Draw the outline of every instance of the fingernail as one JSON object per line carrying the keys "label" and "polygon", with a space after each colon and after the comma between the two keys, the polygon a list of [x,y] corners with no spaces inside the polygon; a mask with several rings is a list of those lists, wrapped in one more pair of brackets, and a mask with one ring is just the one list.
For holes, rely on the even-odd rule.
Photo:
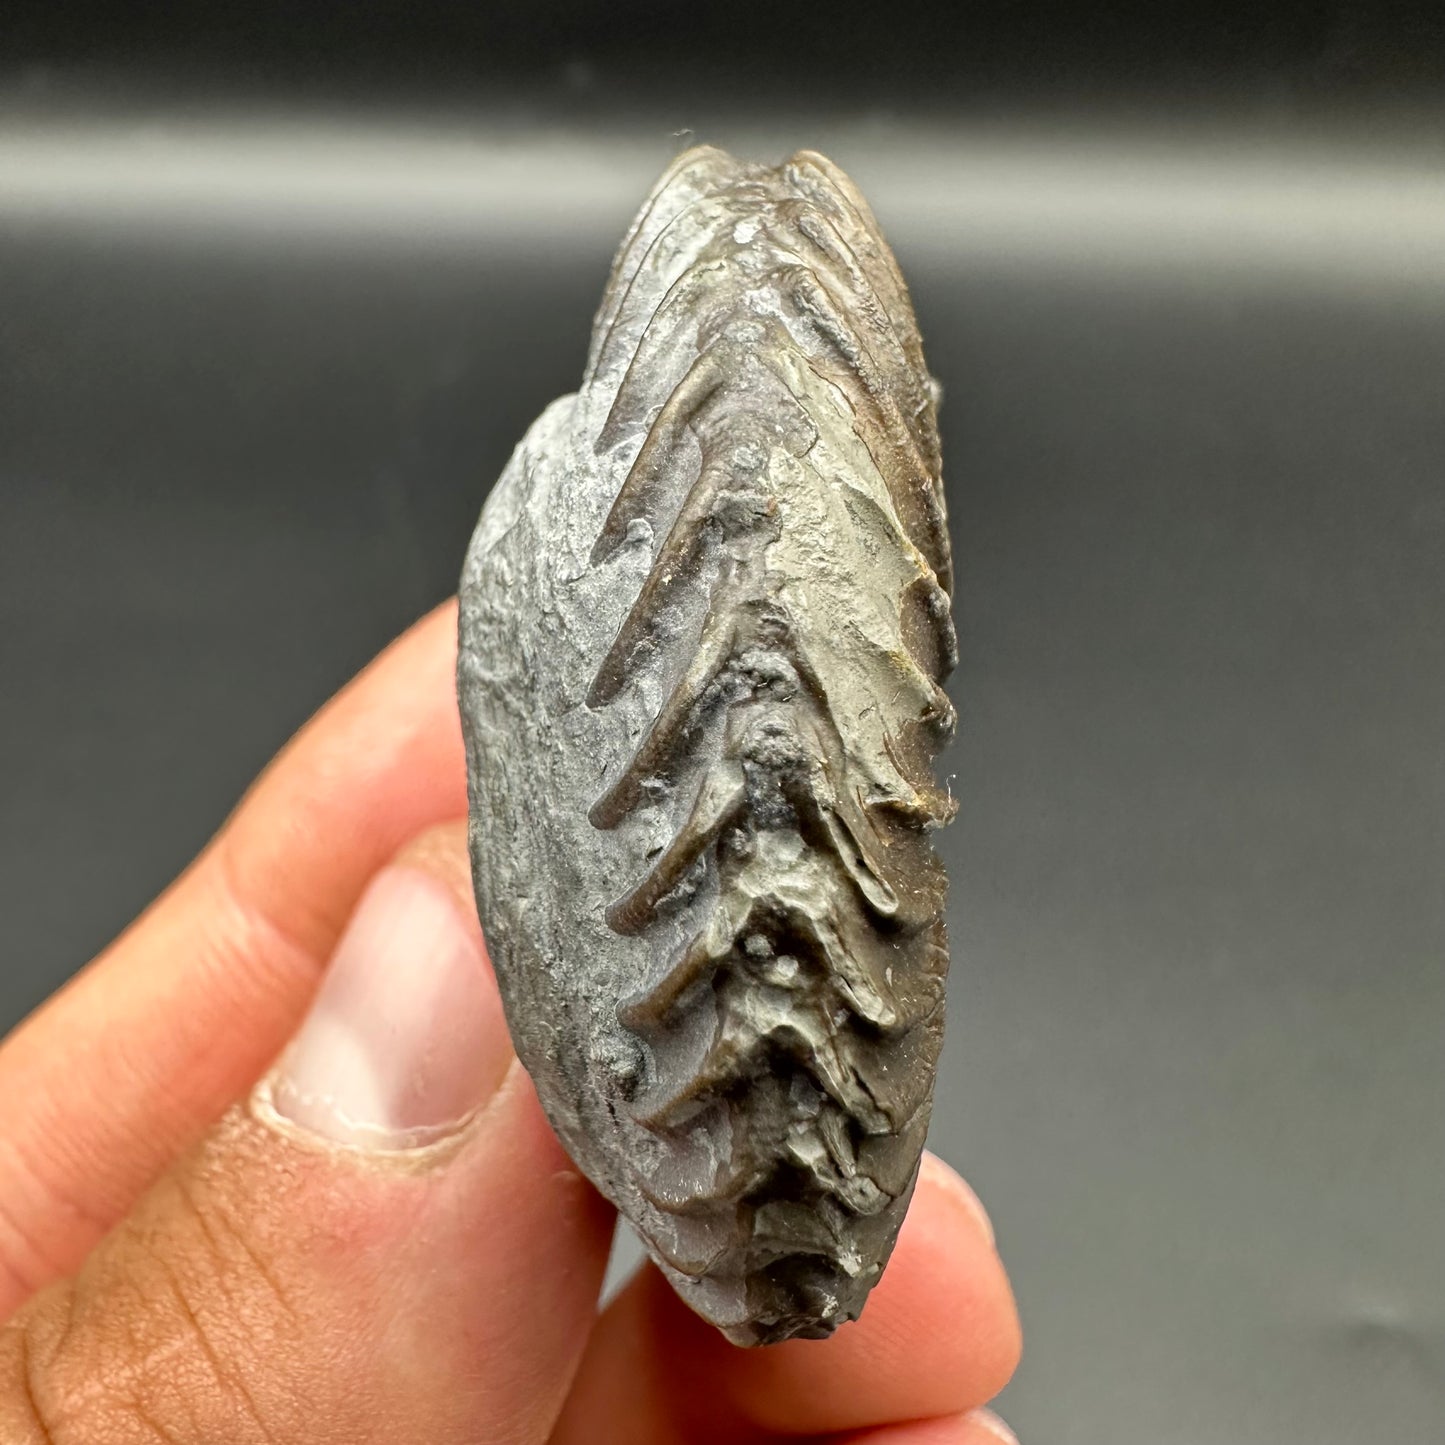
{"label": "fingernail", "polygon": [[393,865],[377,875],[363,895],[337,947],[304,1023],[265,1086],[265,1102],[282,1118],[329,1141],[385,1152],[421,1147],[455,1132],[497,1090],[511,1057],[496,986],[476,922],[463,914],[459,900],[443,882],[418,868]]}
{"label": "fingernail", "polygon": [[1019,1445],[1018,1438],[1008,1425],[994,1412],[986,1408],[980,1408],[970,1413],[970,1420],[995,1437],[1003,1445]]}
{"label": "fingernail", "polygon": [[990,1244],[996,1244],[995,1232],[990,1218],[980,1198],[966,1181],[939,1157],[931,1153],[924,1154],[923,1166],[937,1184],[956,1198],[976,1220]]}

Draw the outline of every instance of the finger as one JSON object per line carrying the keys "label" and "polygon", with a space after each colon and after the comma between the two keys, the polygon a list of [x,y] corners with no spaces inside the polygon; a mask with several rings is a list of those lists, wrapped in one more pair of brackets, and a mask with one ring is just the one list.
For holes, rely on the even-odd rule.
{"label": "finger", "polygon": [[1016,1435],[1000,1417],[990,1410],[982,1408],[952,1417],[916,1421],[832,1437],[827,1445],[1019,1445]]}
{"label": "finger", "polygon": [[337,934],[367,880],[404,841],[431,823],[466,812],[464,766],[454,692],[455,604],[447,604],[419,623],[313,719],[265,773],[203,855],[129,931],[0,1047],[0,1320],[31,1290],[74,1265],[159,1173],[257,1079],[293,1029]]}
{"label": "finger", "polygon": [[519,1445],[546,1440],[591,1325],[608,1243],[610,1213],[564,1157],[514,1056],[467,892],[462,835],[456,827],[382,872],[365,892],[297,1037],[261,1088],[156,1185],[71,1281],[52,1285],[23,1308],[0,1337],[0,1439],[189,1445],[285,1441]]}
{"label": "finger", "polygon": [[759,1349],[737,1350],[686,1308],[655,1269],[647,1266],[607,1309],[598,1325],[559,1425],[556,1445],[702,1445],[767,1434],[804,1435],[853,1430],[893,1421],[956,1414],[981,1404],[1001,1390],[1019,1360],[1020,1336],[1012,1295],[983,1210],[962,1180],[938,1160],[926,1155],[919,1182],[891,1261],[860,1319],[823,1342],[795,1341]]}

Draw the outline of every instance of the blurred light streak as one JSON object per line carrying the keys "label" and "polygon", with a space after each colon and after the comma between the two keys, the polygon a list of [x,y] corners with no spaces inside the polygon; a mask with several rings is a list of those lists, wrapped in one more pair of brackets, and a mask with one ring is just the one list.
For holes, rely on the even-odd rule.
{"label": "blurred light streak", "polygon": [[[1241,135],[1071,136],[897,125],[885,131],[822,125],[815,134],[735,127],[719,141],[747,154],[776,158],[801,140],[827,150],[856,176],[899,250],[1004,265],[1086,268],[1099,271],[1261,269],[1341,282],[1388,282],[1445,293],[1445,161],[1438,152]],[[684,141],[659,129],[608,132],[308,122],[10,124],[0,128],[0,221],[82,228],[131,228],[275,240],[465,246],[469,240],[554,252],[611,244],[661,166]]]}

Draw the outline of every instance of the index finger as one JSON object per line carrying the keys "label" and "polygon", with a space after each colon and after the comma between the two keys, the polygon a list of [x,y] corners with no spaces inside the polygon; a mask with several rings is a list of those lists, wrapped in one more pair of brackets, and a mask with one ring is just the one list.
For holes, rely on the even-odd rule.
{"label": "index finger", "polygon": [[196,862],[112,945],[0,1046],[0,1319],[39,1285],[73,1268],[156,1176],[262,1074],[293,1030],[345,920],[369,878],[409,839],[430,825],[466,814],[465,767],[455,696],[456,604],[451,600],[417,623],[312,719],[274,761]]}

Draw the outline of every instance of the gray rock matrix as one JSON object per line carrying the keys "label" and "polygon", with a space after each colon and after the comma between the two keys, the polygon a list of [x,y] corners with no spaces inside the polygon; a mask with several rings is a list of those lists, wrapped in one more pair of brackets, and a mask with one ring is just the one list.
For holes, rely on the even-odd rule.
{"label": "gray rock matrix", "polygon": [[770,169],[703,147],[680,156],[654,189],[622,245],[600,307],[581,391],[551,404],[521,443],[484,509],[462,576],[459,685],[470,781],[471,849],[477,898],[518,1053],[564,1146],[635,1227],[682,1298],[739,1345],[825,1335],[858,1314],[887,1260],[911,1195],[925,1138],[944,1017],[946,879],[929,837],[953,812],[930,768],[955,719],[939,683],[955,662],[950,566],[932,383],[905,287],[873,217],[851,182],[825,158],[805,151]]}

